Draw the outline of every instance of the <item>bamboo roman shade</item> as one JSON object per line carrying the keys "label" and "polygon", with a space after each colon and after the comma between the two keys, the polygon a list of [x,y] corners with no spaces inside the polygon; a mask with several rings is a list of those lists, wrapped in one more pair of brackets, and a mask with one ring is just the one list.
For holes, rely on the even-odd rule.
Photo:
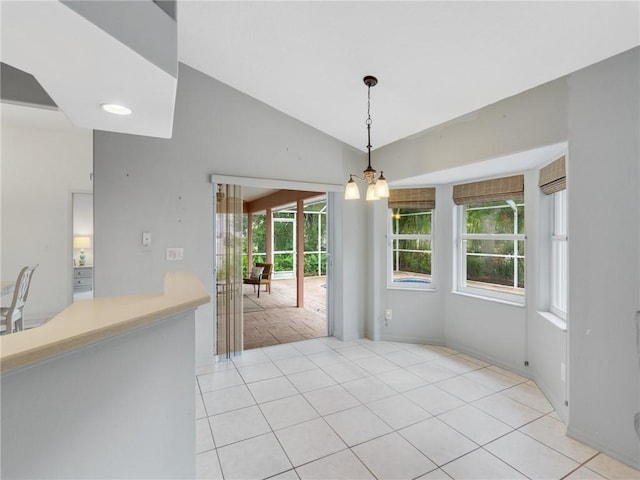
{"label": "bamboo roman shade", "polygon": [[502,200],[518,200],[524,198],[524,175],[514,176],[455,185],[453,191],[453,199],[455,204],[460,205],[482,202],[486,202]]}
{"label": "bamboo roman shade", "polygon": [[564,155],[550,164],[544,167],[540,171],[539,182],[539,186],[543,193],[548,195],[566,189],[566,172],[565,157]]}
{"label": "bamboo roman shade", "polygon": [[388,208],[418,208],[431,209],[435,208],[435,188],[429,188],[391,189],[388,201]]}

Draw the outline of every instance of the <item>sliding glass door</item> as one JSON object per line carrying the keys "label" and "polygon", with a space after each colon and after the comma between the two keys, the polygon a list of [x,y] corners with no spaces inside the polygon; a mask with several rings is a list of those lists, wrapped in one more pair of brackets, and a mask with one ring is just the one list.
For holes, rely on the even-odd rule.
{"label": "sliding glass door", "polygon": [[216,184],[215,189],[215,246],[216,306],[216,325],[217,355],[228,358],[241,353],[243,345],[243,322],[242,301],[243,209],[241,187],[237,185],[223,184]]}

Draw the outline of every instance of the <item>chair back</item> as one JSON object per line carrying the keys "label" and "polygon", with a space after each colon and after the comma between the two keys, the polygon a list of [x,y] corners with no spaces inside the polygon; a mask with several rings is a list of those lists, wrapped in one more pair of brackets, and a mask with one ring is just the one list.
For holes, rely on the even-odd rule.
{"label": "chair back", "polygon": [[273,264],[271,263],[255,263],[256,267],[263,267],[262,279],[268,280],[271,276],[273,268]]}
{"label": "chair back", "polygon": [[38,265],[32,267],[26,266],[19,273],[16,283],[11,304],[8,308],[5,318],[6,322],[6,331],[10,333],[13,329],[13,323],[22,318],[24,308],[28,295],[30,285],[33,273]]}

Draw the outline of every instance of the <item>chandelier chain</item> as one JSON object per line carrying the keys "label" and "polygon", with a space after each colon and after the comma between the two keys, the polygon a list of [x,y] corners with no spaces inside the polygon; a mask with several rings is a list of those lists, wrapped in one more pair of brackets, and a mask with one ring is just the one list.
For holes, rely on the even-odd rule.
{"label": "chandelier chain", "polygon": [[368,169],[372,169],[371,164],[371,147],[372,149],[371,140],[371,133],[370,135],[372,121],[370,113],[370,106],[371,102],[370,97],[370,92],[371,86],[367,84],[368,88],[368,93],[367,112],[368,116],[366,121],[367,131],[367,136],[368,142],[367,146],[368,152]]}
{"label": "chandelier chain", "polygon": [[369,85],[368,87],[368,93],[367,112],[368,116],[366,121],[366,125],[369,126],[372,124],[372,121],[370,113],[370,107],[371,103],[370,96],[370,91],[371,87]]}

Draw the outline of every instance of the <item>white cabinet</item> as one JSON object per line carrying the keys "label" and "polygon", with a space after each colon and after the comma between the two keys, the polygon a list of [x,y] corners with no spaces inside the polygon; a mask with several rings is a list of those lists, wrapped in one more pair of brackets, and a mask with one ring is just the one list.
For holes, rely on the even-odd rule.
{"label": "white cabinet", "polygon": [[78,266],[74,267],[73,288],[73,292],[78,292],[89,291],[93,290],[93,266]]}

